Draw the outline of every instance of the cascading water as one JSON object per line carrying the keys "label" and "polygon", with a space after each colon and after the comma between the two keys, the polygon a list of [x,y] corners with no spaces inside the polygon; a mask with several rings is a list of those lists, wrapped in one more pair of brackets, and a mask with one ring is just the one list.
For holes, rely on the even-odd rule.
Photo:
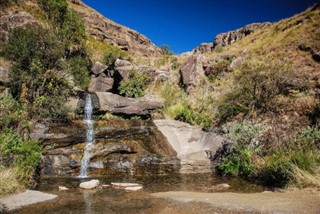
{"label": "cascading water", "polygon": [[93,126],[94,122],[92,119],[92,114],[93,108],[92,103],[92,99],[90,94],[88,94],[86,95],[85,106],[85,114],[84,121],[86,125],[86,145],[84,149],[84,154],[81,163],[81,168],[79,178],[83,178],[88,177],[88,173],[87,170],[90,162],[90,158],[92,151],[92,146],[94,143],[95,139],[94,130]]}

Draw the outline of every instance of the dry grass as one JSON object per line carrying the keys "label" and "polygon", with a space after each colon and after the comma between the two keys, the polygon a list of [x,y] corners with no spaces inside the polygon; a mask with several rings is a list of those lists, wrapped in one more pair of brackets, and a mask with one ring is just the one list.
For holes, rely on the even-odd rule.
{"label": "dry grass", "polygon": [[302,170],[297,167],[295,167],[294,172],[294,185],[300,187],[308,187],[312,186],[316,187],[320,187],[320,166],[313,170],[313,173],[308,172],[304,170]]}
{"label": "dry grass", "polygon": [[15,168],[8,168],[0,167],[0,195],[4,195],[11,194],[23,189],[25,187],[19,183],[18,179],[19,175],[18,174],[18,170]]}

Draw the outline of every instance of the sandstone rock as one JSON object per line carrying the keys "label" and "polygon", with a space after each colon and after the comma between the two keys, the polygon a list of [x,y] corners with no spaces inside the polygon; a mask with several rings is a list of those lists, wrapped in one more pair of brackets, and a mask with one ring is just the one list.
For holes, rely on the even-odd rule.
{"label": "sandstone rock", "polygon": [[222,184],[218,184],[211,187],[212,190],[217,191],[222,191],[227,189],[231,187],[229,184],[223,183]]}
{"label": "sandstone rock", "polygon": [[154,120],[154,122],[158,128],[163,134],[167,139],[177,153],[177,157],[181,160],[181,166],[180,173],[190,173],[211,172],[211,157],[221,146],[224,138],[212,132],[204,132],[200,127],[192,126],[188,124],[181,122],[173,120]]}
{"label": "sandstone rock", "polygon": [[134,54],[133,56],[155,56],[160,53],[161,50],[151,42],[148,38],[141,34],[133,30],[118,24],[104,17],[96,11],[86,5],[83,3],[79,5],[71,5],[71,7],[79,13],[80,17],[84,20],[86,28],[86,32],[89,36],[101,41],[107,42],[107,43],[118,47],[123,50],[128,51]]}
{"label": "sandstone rock", "polygon": [[111,182],[111,185],[115,187],[119,187],[123,188],[128,187],[133,187],[142,186],[140,184],[136,183],[123,183]]}
{"label": "sandstone rock", "polygon": [[99,180],[92,180],[88,181],[80,183],[79,187],[83,189],[93,189],[99,186],[99,182],[100,184]]}
{"label": "sandstone rock", "polygon": [[18,12],[14,13],[10,11],[6,14],[2,15],[0,18],[0,47],[6,41],[8,34],[11,29],[23,27],[24,28],[38,26],[42,25],[33,17],[33,16],[26,12]]}
{"label": "sandstone rock", "polygon": [[115,73],[115,77],[118,81],[119,82],[123,79],[127,79],[131,70],[135,68],[134,67],[129,61],[125,60],[117,59],[114,66]]}
{"label": "sandstone rock", "polygon": [[107,70],[108,67],[105,65],[99,62],[95,62],[95,63],[91,69],[92,73],[93,73],[98,76],[99,75]]}
{"label": "sandstone rock", "polygon": [[59,191],[66,191],[70,189],[64,186],[60,186],[58,187]]}
{"label": "sandstone rock", "polygon": [[112,90],[114,82],[114,79],[112,78],[107,77],[107,75],[103,73],[98,76],[99,77],[92,76],[90,84],[88,88],[88,92],[92,93],[95,92],[107,92]]}
{"label": "sandstone rock", "polygon": [[49,129],[49,127],[45,124],[41,123],[37,123],[33,125],[30,128],[30,138],[34,140],[39,140],[40,138],[44,138],[45,134]]}
{"label": "sandstone rock", "polygon": [[199,77],[204,76],[204,64],[206,68],[207,66],[208,68],[208,60],[205,56],[201,55],[192,55],[187,61],[185,64],[183,64],[180,70],[181,80],[181,84],[186,88],[196,83],[199,78]]}
{"label": "sandstone rock", "polygon": [[125,187],[124,189],[127,191],[137,191],[142,189],[144,187],[142,186],[135,186],[131,187]]}
{"label": "sandstone rock", "polygon": [[118,95],[107,92],[97,92],[96,95],[97,95],[100,108],[99,111],[106,112],[115,113],[113,114],[134,115],[141,115],[141,116],[150,114],[150,111],[153,110],[158,109],[163,107],[163,101],[157,98],[150,98],[150,96],[143,97],[139,98],[128,98]]}
{"label": "sandstone rock", "polygon": [[213,50],[219,47],[229,45],[234,43],[249,35],[250,34],[259,29],[261,29],[271,25],[271,23],[267,22],[263,22],[265,23],[255,23],[247,25],[246,26],[233,31],[231,31],[217,35],[213,43],[213,47],[212,48]]}
{"label": "sandstone rock", "polygon": [[8,84],[10,80],[9,79],[9,67],[7,66],[0,66],[0,86],[1,84],[1,83],[5,85],[7,85]]}
{"label": "sandstone rock", "polygon": [[207,52],[211,52],[213,47],[213,43],[212,42],[210,43],[202,43],[192,51],[195,54],[202,54]]}
{"label": "sandstone rock", "polygon": [[241,66],[243,61],[244,61],[244,58],[240,56],[240,57],[235,58],[231,63],[230,66],[231,69],[235,69],[240,67]]}

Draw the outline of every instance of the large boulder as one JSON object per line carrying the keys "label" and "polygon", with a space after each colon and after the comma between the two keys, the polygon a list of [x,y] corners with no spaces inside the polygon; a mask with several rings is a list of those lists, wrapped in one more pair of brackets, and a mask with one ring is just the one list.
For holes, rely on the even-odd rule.
{"label": "large boulder", "polygon": [[6,40],[8,36],[8,34],[11,29],[18,28],[26,28],[30,27],[39,26],[41,25],[33,16],[26,12],[15,12],[9,11],[0,16],[0,46],[2,46]]}
{"label": "large boulder", "polygon": [[154,120],[155,125],[156,125],[161,133],[166,137],[168,141],[177,153],[177,157],[181,160],[181,164],[180,173],[195,173],[212,172],[211,157],[222,145],[224,141],[223,137],[213,132],[205,132],[199,127],[190,125],[179,121],[171,120]]}
{"label": "large boulder", "polygon": [[79,187],[83,189],[93,189],[99,186],[100,183],[99,180],[93,179],[95,180],[92,180],[80,183]]}
{"label": "large boulder", "polygon": [[213,43],[212,42],[210,43],[202,43],[192,51],[195,54],[202,54],[207,52],[211,52],[213,47]]}
{"label": "large boulder", "polygon": [[99,75],[106,71],[108,67],[105,65],[99,62],[94,62],[96,63],[92,66],[91,71],[93,73],[98,76]]}
{"label": "large boulder", "polygon": [[88,90],[90,93],[97,92],[107,92],[112,90],[113,88],[114,80],[113,78],[109,78],[105,73],[102,73],[97,77],[93,75],[92,75],[90,84],[89,85]]}
{"label": "large boulder", "polygon": [[10,80],[9,79],[9,68],[8,66],[0,65],[0,86],[1,84],[6,85],[8,84]]}
{"label": "large boulder", "polygon": [[106,112],[123,115],[137,115],[144,116],[149,115],[151,110],[159,109],[163,107],[163,101],[157,96],[152,96],[150,95],[139,98],[129,98],[107,92],[96,92],[95,94],[97,95],[100,108],[99,111]]}
{"label": "large boulder", "polygon": [[210,64],[209,60],[204,56],[202,55],[192,55],[182,66],[180,70],[181,80],[181,85],[185,88],[187,88],[192,85],[196,83],[200,78],[198,77],[204,76],[204,69],[208,67],[208,64]]}

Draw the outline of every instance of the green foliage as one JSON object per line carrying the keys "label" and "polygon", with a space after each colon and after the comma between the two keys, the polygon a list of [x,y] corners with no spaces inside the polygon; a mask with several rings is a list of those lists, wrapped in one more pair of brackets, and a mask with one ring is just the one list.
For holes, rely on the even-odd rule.
{"label": "green foliage", "polygon": [[109,46],[108,45],[104,51],[103,59],[103,63],[108,66],[113,65],[118,58],[128,59],[128,53],[122,50],[117,47],[110,45]]}
{"label": "green foliage", "polygon": [[40,6],[45,12],[48,20],[52,22],[55,26],[61,28],[63,24],[65,19],[66,19],[66,15],[68,10],[68,5],[66,1],[67,0],[49,0],[51,1],[45,0],[38,0],[38,2]]}
{"label": "green foliage", "polygon": [[144,74],[138,72],[134,70],[131,70],[127,79],[121,80],[119,88],[120,94],[124,95],[127,97],[135,97],[133,98],[139,97],[143,95],[145,90],[147,86],[148,81],[148,77]]}
{"label": "green foliage", "polygon": [[20,120],[24,118],[26,114],[25,110],[23,109],[19,103],[20,102],[15,101],[11,95],[1,94],[0,95],[0,130],[4,130],[9,128],[18,126]]}
{"label": "green foliage", "polygon": [[76,85],[78,85],[80,88],[85,89],[87,88],[90,82],[89,69],[89,64],[87,60],[83,57],[78,55],[69,59],[68,60],[69,70],[73,77],[73,79]]}
{"label": "green foliage", "polygon": [[24,141],[16,134],[13,131],[9,130],[0,134],[0,150],[2,155],[10,156],[13,157],[12,163],[9,163],[10,165],[17,166],[19,170],[19,173],[22,179],[31,177],[40,161],[42,148],[34,141],[29,141],[31,140]]}
{"label": "green foliage", "polygon": [[281,62],[276,62],[268,64],[262,62],[248,61],[243,64],[239,71],[234,73],[234,80],[230,92],[221,97],[218,109],[220,120],[223,121],[242,112],[245,113],[252,113],[256,111],[265,111],[270,110],[276,107],[275,103],[273,102],[277,95],[285,93],[288,79],[288,66]]}
{"label": "green foliage", "polygon": [[64,55],[63,49],[56,35],[48,30],[42,29],[37,27],[37,28],[20,29],[20,28],[15,29],[10,32],[8,41],[6,43],[3,51],[6,58],[14,62],[9,74],[12,83],[10,88],[15,98],[17,98],[22,102],[27,104],[29,109],[29,115],[55,119],[59,117],[63,106],[72,89],[69,83],[64,79],[63,74],[59,71],[63,69],[61,61]]}
{"label": "green foliage", "polygon": [[269,186],[282,187],[286,187],[289,183],[289,182],[293,180],[294,175],[293,170],[293,166],[286,152],[284,152],[280,150],[276,152],[269,156],[265,157],[266,163],[262,170],[261,170],[259,174],[260,180],[264,183]]}
{"label": "green foliage", "polygon": [[218,170],[223,174],[227,174],[243,176],[249,176],[253,174],[256,170],[253,161],[253,157],[257,155],[259,151],[257,143],[258,138],[263,129],[263,126],[258,124],[256,125],[249,121],[245,121],[241,123],[236,123],[232,124],[229,128],[229,133],[225,136],[234,142],[235,142],[235,146],[229,151],[225,155],[222,160],[218,165]]}

